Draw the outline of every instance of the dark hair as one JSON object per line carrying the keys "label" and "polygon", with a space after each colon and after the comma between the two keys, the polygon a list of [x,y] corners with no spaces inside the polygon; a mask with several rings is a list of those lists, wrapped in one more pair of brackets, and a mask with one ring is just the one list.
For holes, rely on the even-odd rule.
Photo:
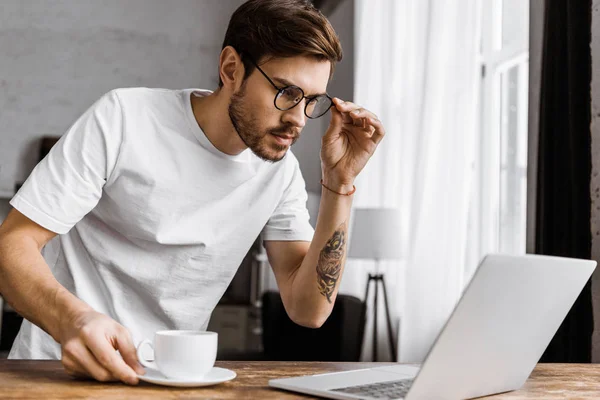
{"label": "dark hair", "polygon": [[[231,17],[222,47],[231,46],[241,54],[245,69],[244,80],[254,71],[254,65],[244,55],[250,56],[258,63],[265,57],[281,57],[310,56],[322,61],[330,61],[332,75],[336,63],[342,60],[342,48],[338,37],[328,20],[309,0],[249,0],[238,8]],[[222,87],[222,82],[219,78],[219,87]]]}

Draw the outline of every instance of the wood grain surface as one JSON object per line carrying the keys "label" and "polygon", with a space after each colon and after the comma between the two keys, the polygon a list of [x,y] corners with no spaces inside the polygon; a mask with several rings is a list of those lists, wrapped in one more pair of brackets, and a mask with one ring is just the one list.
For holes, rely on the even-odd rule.
{"label": "wood grain surface", "polygon": [[[387,365],[391,363],[274,362],[217,362],[217,366],[234,370],[238,374],[234,380],[209,387],[199,388],[175,388],[159,386],[141,382],[136,386],[129,386],[119,383],[104,383],[73,379],[66,374],[59,361],[7,360],[0,360],[0,398],[21,399],[209,399],[304,399],[312,397],[268,388],[268,379]],[[600,364],[539,364],[527,382],[520,390],[487,397],[493,399],[600,399]]]}

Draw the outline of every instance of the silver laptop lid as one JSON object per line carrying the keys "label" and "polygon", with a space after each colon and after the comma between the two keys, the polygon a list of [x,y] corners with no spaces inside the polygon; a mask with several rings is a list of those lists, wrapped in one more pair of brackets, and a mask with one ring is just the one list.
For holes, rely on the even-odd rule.
{"label": "silver laptop lid", "polygon": [[471,398],[517,389],[523,385],[596,267],[596,261],[534,255],[515,256],[505,255],[488,255],[481,263],[430,351],[406,399]]}

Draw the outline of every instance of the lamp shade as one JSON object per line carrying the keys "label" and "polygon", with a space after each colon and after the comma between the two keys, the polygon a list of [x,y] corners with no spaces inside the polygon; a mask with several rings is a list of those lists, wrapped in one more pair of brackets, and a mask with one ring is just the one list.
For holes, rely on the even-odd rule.
{"label": "lamp shade", "polygon": [[373,259],[383,260],[388,259],[400,259],[401,255],[400,242],[400,213],[398,209],[378,208],[356,208],[354,213],[348,257],[354,258]]}

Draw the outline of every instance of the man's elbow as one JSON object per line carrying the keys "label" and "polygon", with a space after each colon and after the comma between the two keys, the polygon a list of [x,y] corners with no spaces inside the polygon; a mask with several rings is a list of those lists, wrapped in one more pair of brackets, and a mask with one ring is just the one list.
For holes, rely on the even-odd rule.
{"label": "man's elbow", "polygon": [[298,325],[308,328],[316,329],[322,327],[322,326],[330,315],[330,313],[312,313],[295,313],[289,316],[291,320]]}

